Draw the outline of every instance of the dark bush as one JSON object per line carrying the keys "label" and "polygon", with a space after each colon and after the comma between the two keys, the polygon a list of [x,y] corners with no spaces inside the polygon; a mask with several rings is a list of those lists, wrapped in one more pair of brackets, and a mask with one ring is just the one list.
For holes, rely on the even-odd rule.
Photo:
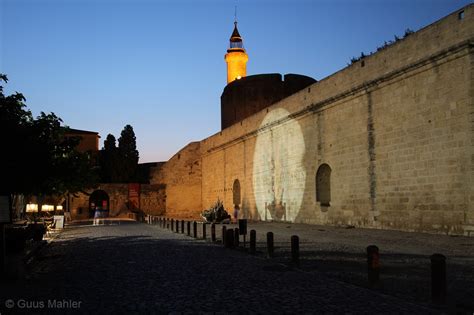
{"label": "dark bush", "polygon": [[28,229],[25,227],[5,227],[5,235],[6,253],[16,253],[20,252],[25,249],[25,244],[26,240],[30,239]]}
{"label": "dark bush", "polygon": [[46,232],[46,228],[44,224],[40,223],[37,223],[33,224],[29,224],[28,226],[30,237],[35,241],[41,241],[43,238],[43,236]]}

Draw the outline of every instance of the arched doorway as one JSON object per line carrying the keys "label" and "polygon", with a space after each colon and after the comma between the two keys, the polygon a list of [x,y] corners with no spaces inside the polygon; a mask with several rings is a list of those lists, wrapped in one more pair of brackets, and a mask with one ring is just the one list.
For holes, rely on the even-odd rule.
{"label": "arched doorway", "polygon": [[105,191],[101,190],[96,190],[90,195],[89,200],[89,217],[93,218],[96,211],[101,211],[103,217],[108,216],[110,203],[108,194]]}
{"label": "arched doorway", "polygon": [[233,212],[234,220],[237,221],[239,217],[240,208],[241,200],[241,190],[240,183],[238,179],[235,179],[233,185],[233,190],[232,188],[233,194],[233,198],[234,210]]}
{"label": "arched doorway", "polygon": [[329,207],[331,199],[330,179],[331,173],[331,169],[328,164],[322,164],[318,169],[316,176],[316,201],[320,203],[321,207]]}
{"label": "arched doorway", "polygon": [[238,179],[235,179],[233,185],[233,202],[234,206],[240,206],[241,202],[241,192],[240,183]]}

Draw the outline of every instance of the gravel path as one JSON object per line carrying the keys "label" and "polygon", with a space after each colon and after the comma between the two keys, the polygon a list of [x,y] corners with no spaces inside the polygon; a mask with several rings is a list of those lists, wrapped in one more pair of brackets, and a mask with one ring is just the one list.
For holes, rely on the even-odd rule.
{"label": "gravel path", "polygon": [[[195,240],[184,235],[175,233],[155,225],[130,223],[117,225],[69,227],[55,241],[51,243],[31,265],[27,278],[2,290],[1,313],[6,314],[22,312],[31,313],[77,312],[82,313],[191,313],[200,312],[243,313],[391,313],[437,313],[441,309],[425,303],[415,303],[336,280],[319,271],[294,270],[279,263],[278,259],[274,260],[248,255],[242,251],[232,250],[201,240]],[[13,300],[14,308],[5,308],[5,300]],[[58,301],[70,302],[64,304],[60,308]]]}

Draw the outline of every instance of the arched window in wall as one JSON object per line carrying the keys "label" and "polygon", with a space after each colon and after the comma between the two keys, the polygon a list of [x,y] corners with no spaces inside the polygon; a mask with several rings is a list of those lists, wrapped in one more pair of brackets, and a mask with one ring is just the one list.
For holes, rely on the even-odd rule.
{"label": "arched window in wall", "polygon": [[321,206],[329,207],[331,199],[330,179],[331,173],[331,169],[328,164],[322,164],[318,169],[316,175],[316,201],[319,202]]}
{"label": "arched window in wall", "polygon": [[233,202],[234,206],[239,206],[241,202],[241,192],[240,183],[238,179],[235,179],[234,183],[233,184]]}

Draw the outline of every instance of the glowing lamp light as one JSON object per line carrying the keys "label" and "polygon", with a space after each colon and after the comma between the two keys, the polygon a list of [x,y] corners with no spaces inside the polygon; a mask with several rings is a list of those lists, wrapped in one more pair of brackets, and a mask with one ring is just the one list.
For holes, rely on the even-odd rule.
{"label": "glowing lamp light", "polygon": [[38,212],[38,204],[27,204],[26,207],[26,212]]}
{"label": "glowing lamp light", "polygon": [[239,76],[238,75],[236,79],[239,80],[242,78],[240,75]]}
{"label": "glowing lamp light", "polygon": [[42,211],[46,211],[44,212],[50,211],[54,211],[54,207],[53,205],[49,205],[45,204],[47,205],[42,205],[41,210]]}
{"label": "glowing lamp light", "polygon": [[56,208],[56,210],[61,211],[63,210],[63,206],[61,205],[57,205]]}

